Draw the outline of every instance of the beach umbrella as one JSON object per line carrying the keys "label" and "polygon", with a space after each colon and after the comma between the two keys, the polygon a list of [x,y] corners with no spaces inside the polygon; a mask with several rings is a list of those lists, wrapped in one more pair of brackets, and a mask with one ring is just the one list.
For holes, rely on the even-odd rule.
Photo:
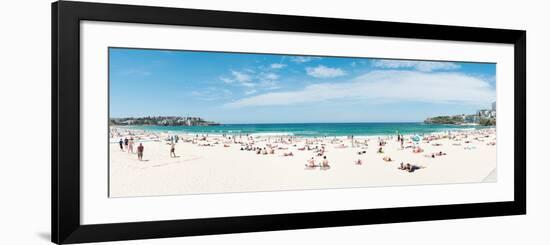
{"label": "beach umbrella", "polygon": [[412,137],[412,141],[417,144],[419,143],[421,139],[419,135],[415,135]]}

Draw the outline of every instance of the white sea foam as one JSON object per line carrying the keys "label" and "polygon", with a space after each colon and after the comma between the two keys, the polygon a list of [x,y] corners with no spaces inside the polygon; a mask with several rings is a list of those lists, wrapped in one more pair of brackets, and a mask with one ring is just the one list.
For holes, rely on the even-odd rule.
{"label": "white sea foam", "polygon": [[294,134],[293,133],[285,132],[265,132],[261,133],[255,133],[249,134],[254,137],[259,136],[294,136]]}

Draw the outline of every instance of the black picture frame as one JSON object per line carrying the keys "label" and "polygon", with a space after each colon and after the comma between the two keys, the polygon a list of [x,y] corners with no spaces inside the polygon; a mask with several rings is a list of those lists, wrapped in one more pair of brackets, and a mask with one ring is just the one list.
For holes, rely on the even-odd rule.
{"label": "black picture frame", "polygon": [[[280,230],[421,221],[526,214],[526,30],[513,30],[375,21],[280,15],[140,6],[62,1],[52,3],[52,142],[51,173],[52,177],[51,220],[52,242],[60,244],[140,239]],[[85,225],[80,224],[80,52],[80,22],[85,20],[170,25],[210,27],[293,32],[425,39],[514,44],[514,124],[514,201],[500,202],[372,209],[231,217]]]}

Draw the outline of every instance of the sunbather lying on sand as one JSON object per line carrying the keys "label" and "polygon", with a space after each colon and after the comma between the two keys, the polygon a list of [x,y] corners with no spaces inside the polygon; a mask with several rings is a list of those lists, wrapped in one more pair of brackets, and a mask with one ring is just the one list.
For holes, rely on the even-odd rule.
{"label": "sunbather lying on sand", "polygon": [[398,168],[398,169],[406,171],[411,173],[419,169],[423,168],[423,167],[411,164],[408,163],[404,165],[402,161],[400,165]]}
{"label": "sunbather lying on sand", "polygon": [[401,162],[399,167],[397,168],[400,170],[404,170],[405,168],[405,166],[403,162]]}
{"label": "sunbather lying on sand", "polygon": [[418,147],[414,148],[413,149],[413,153],[420,153],[424,151],[422,148]]}
{"label": "sunbather lying on sand", "polygon": [[437,156],[443,156],[448,154],[446,153],[445,153],[441,151],[434,154]]}

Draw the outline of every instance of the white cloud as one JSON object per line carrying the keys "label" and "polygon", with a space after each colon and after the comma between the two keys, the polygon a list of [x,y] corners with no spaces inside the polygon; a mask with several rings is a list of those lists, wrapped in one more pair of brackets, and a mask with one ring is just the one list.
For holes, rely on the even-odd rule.
{"label": "white cloud", "polygon": [[260,87],[265,90],[272,90],[279,89],[280,87],[276,81],[274,80],[264,80],[259,83]]}
{"label": "white cloud", "polygon": [[279,77],[280,76],[274,73],[264,73],[266,74],[262,74],[262,78],[268,80],[277,80]]}
{"label": "white cloud", "polygon": [[487,81],[460,73],[449,72],[429,73],[414,71],[380,70],[370,72],[349,81],[334,83],[325,83],[310,85],[300,90],[283,92],[271,92],[237,100],[224,105],[230,108],[237,108],[255,106],[290,105],[304,103],[312,103],[329,100],[342,99],[366,100],[373,103],[414,101],[418,102],[441,103],[460,103],[482,105],[492,102],[496,97],[495,92]]}
{"label": "white cloud", "polygon": [[273,63],[275,64],[271,64],[270,67],[273,69],[280,69],[286,67],[286,66],[285,64],[277,63]]}
{"label": "white cloud", "polygon": [[244,87],[249,89],[246,91],[252,91],[251,88],[261,89],[266,90],[271,90],[279,87],[278,86],[276,81],[281,77],[277,74],[272,72],[263,72],[254,74],[250,72],[244,71],[246,70],[240,71],[236,71],[232,70],[230,78],[226,77],[218,77],[221,81],[227,84],[231,84]]}
{"label": "white cloud", "polygon": [[316,59],[320,59],[319,57],[315,57],[301,56],[292,56],[294,57],[290,57],[290,61],[297,63],[304,63],[309,62]]}
{"label": "white cloud", "polygon": [[251,90],[249,90],[245,91],[245,94],[248,95],[254,94],[258,91],[254,89]]}
{"label": "white cloud", "polygon": [[242,86],[249,87],[255,87],[256,85],[255,83],[249,82],[242,82],[240,83]]}
{"label": "white cloud", "polygon": [[233,93],[230,90],[226,89],[221,89],[214,87],[210,87],[199,91],[193,91],[189,94],[200,100],[207,101],[212,101],[224,99],[227,99],[231,97]]}
{"label": "white cloud", "polygon": [[231,71],[232,74],[236,80],[242,83],[248,82],[252,80],[252,77],[249,75],[243,72],[233,71]]}
{"label": "white cloud", "polygon": [[345,75],[346,73],[345,71],[339,68],[332,68],[321,65],[318,66],[313,68],[311,67],[307,67],[306,70],[307,74],[314,77],[319,78],[329,78],[341,76]]}
{"label": "white cloud", "polygon": [[234,80],[229,78],[223,77],[218,78],[225,83],[230,84],[236,81]]}
{"label": "white cloud", "polygon": [[403,68],[413,68],[419,71],[426,72],[437,70],[452,70],[460,68],[460,65],[450,62],[444,62],[422,61],[396,60],[373,60],[371,64],[375,67],[392,69]]}
{"label": "white cloud", "polygon": [[223,82],[227,84],[234,84],[236,81],[237,83],[235,84],[239,85],[246,87],[252,87],[256,86],[256,84],[252,82],[253,78],[254,77],[250,74],[246,72],[235,71],[231,71],[231,78],[223,77],[218,78]]}

